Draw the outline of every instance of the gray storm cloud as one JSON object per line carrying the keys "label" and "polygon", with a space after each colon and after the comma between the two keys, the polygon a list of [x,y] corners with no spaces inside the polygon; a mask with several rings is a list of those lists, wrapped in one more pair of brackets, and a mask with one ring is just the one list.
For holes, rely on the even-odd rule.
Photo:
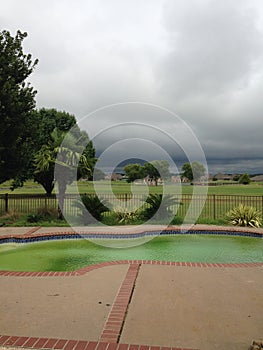
{"label": "gray storm cloud", "polygon": [[[79,120],[96,109],[114,103],[135,101],[151,103],[168,108],[188,123],[201,143],[207,157],[210,171],[238,171],[263,172],[262,134],[263,126],[262,110],[263,74],[263,5],[261,0],[230,0],[226,2],[211,0],[153,0],[124,2],[120,0],[106,1],[80,0],[76,3],[68,0],[45,3],[29,0],[25,2],[11,0],[1,5],[0,21],[2,29],[10,30],[14,34],[18,29],[28,32],[28,37],[24,42],[25,50],[41,61],[29,81],[38,90],[37,107],[52,107],[74,113]],[[177,128],[170,121],[142,110],[136,116],[126,109],[125,115],[116,113],[101,113],[93,124],[85,123],[84,127],[90,134],[106,125],[126,121],[157,122],[161,130]],[[97,140],[96,147],[98,154],[122,136],[142,136],[143,130],[121,131],[116,130]],[[168,150],[172,158],[179,157],[177,147],[164,137],[158,136],[152,131],[151,138]]]}

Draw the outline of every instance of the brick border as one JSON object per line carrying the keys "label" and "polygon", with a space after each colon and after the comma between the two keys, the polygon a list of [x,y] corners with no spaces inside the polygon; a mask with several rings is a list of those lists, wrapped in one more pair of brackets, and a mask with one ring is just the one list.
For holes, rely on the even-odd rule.
{"label": "brick border", "polygon": [[89,265],[74,271],[56,271],[34,272],[16,271],[0,270],[0,276],[5,276],[28,277],[63,277],[80,276],[85,274],[96,269],[101,268],[108,266],[123,264],[156,265],[161,265],[183,267],[194,267],[205,268],[209,267],[218,268],[242,268],[263,267],[263,262],[247,263],[216,263],[194,262],[173,262],[167,261],[145,260],[117,260],[119,261],[104,262],[92,265]]}
{"label": "brick border", "polygon": [[100,339],[101,342],[112,342],[117,343],[119,340],[124,323],[128,308],[132,295],[136,280],[141,264],[136,263],[134,264],[130,264],[128,271],[125,277],[119,290],[110,312],[107,320],[104,326]]}
{"label": "brick border", "polygon": [[199,350],[179,347],[146,346],[148,345],[121,344],[108,342],[80,340],[59,339],[53,338],[42,338],[34,337],[18,336],[0,335],[0,347],[17,347],[35,349],[46,349],[69,350]]}
{"label": "brick border", "polygon": [[37,226],[32,228],[24,234],[23,233],[23,237],[28,236],[30,236],[41,228],[41,226]]}

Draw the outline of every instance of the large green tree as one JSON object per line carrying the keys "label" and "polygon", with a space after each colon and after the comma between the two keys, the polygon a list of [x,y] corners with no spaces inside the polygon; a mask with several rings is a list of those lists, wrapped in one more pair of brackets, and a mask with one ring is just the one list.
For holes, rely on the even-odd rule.
{"label": "large green tree", "polygon": [[181,176],[186,178],[190,181],[198,181],[202,178],[201,177],[205,175],[205,168],[202,163],[197,162],[189,163],[190,162],[183,164],[182,168],[182,172]]}
{"label": "large green tree", "polygon": [[48,172],[42,173],[35,173],[35,157],[43,145],[48,146],[52,140],[51,134],[55,128],[62,132],[65,132],[69,130],[76,124],[76,120],[74,116],[66,112],[59,111],[55,109],[49,109],[43,108],[39,110],[34,110],[29,113],[27,120],[27,124],[29,124],[25,133],[24,141],[21,145],[21,156],[24,166],[19,168],[17,172],[11,187],[13,189],[17,187],[23,186],[24,181],[32,178],[43,186],[47,193],[51,193],[54,186],[50,185],[54,177],[51,168]]}
{"label": "large green tree", "polygon": [[145,177],[145,170],[144,166],[141,165],[137,163],[135,164],[129,164],[124,167],[125,174],[129,183],[134,181],[138,179],[141,179]]}
{"label": "large green tree", "polygon": [[[35,111],[36,120],[40,119],[39,124],[40,125],[39,132],[40,147],[35,155],[33,176],[34,180],[42,185],[47,193],[50,195],[54,187],[55,181],[54,175],[55,161],[61,143],[64,139],[67,133],[70,132],[72,141],[71,143],[72,151],[76,152],[76,151],[80,152],[80,147],[76,148],[81,144],[85,144],[84,150],[80,153],[84,156],[80,158],[83,162],[84,158],[87,162],[86,167],[90,170],[87,172],[83,171],[84,168],[82,163],[79,164],[77,176],[79,178],[84,177],[87,179],[91,179],[96,161],[95,153],[95,149],[92,142],[85,131],[81,131],[76,123],[75,116],[65,112],[56,111],[55,109],[41,109],[39,112]],[[44,165],[48,163],[48,166]]]}
{"label": "large green tree", "polygon": [[169,162],[165,160],[155,160],[144,164],[145,174],[151,182],[152,180],[156,186],[158,185],[158,181],[159,179],[166,180],[170,177],[169,164]]}
{"label": "large green tree", "polygon": [[[95,163],[96,163],[95,152],[92,141],[89,140],[86,132],[80,130],[76,124],[76,120],[75,116],[64,111],[59,111],[55,109],[49,109],[43,108],[39,110],[33,110],[29,115],[28,119],[32,126],[26,136],[26,141],[21,146],[23,151],[22,153],[24,167],[20,168],[17,173],[12,185],[13,188],[23,185],[23,182],[27,179],[32,178],[37,182],[43,186],[47,194],[51,194],[55,184],[54,177],[54,161],[48,168],[39,166],[39,162],[44,161],[44,159],[41,154],[47,156],[50,150],[53,150],[59,146],[59,142],[62,142],[63,138],[61,135],[65,135],[70,129],[74,133],[74,137],[79,140],[85,137],[86,143],[83,153],[88,160],[89,158],[89,166],[92,171],[86,175],[90,180]],[[79,174],[80,177],[84,174]]]}
{"label": "large green tree", "polygon": [[22,46],[22,42],[28,34],[18,31],[13,38],[9,31],[3,30],[0,34],[0,183],[15,176],[20,169],[24,166],[23,159],[21,155],[24,150],[22,146],[26,141],[26,135],[32,125],[28,120],[29,112],[33,110],[35,106],[35,96],[36,92],[27,80],[37,64],[38,60],[32,60],[32,54],[24,54]]}

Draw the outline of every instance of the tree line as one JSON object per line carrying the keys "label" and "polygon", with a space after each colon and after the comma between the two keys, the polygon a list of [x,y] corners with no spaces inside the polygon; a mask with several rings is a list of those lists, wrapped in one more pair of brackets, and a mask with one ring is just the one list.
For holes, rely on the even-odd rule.
{"label": "tree line", "polygon": [[[157,186],[159,181],[163,181],[168,180],[171,176],[169,169],[169,162],[164,160],[155,160],[151,162],[146,162],[143,166],[137,163],[133,164],[129,164],[124,167],[125,174],[128,182],[133,182],[139,179],[145,179],[149,185],[149,183]],[[188,163],[183,164],[182,169],[181,178],[186,178],[190,182],[196,181],[200,181],[201,177],[205,175],[205,167],[200,163],[196,162]]]}

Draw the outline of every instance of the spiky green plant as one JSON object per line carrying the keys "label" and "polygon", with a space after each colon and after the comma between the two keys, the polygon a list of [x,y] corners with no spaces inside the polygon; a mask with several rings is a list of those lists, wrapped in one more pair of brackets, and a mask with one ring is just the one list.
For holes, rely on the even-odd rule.
{"label": "spiky green plant", "polygon": [[248,226],[256,228],[260,227],[261,225],[262,220],[260,212],[255,208],[251,206],[247,206],[243,204],[239,204],[239,205],[231,210],[226,214],[227,218],[228,219],[230,224],[237,226]]}
{"label": "spiky green plant", "polygon": [[116,217],[119,224],[131,224],[140,219],[140,215],[139,211],[135,209],[133,210],[131,210],[123,211],[122,208],[117,208],[113,210],[115,217]]}
{"label": "spiky green plant", "polygon": [[[175,205],[181,204],[178,200],[178,199],[171,195],[167,195],[163,196],[162,194],[150,194],[147,198],[145,202],[150,206],[143,211],[143,215],[145,219],[149,219],[153,217],[157,212],[158,210],[158,214],[156,215],[156,219],[164,219],[172,215],[172,212],[171,207]],[[162,203],[162,208],[161,206]]]}
{"label": "spiky green plant", "polygon": [[[81,202],[79,201],[75,202],[76,207],[82,210],[80,216],[85,225],[86,224],[92,223],[97,221],[101,221],[102,217],[102,214],[105,212],[110,211],[109,206],[110,206],[107,200],[98,198],[98,196],[97,196],[85,194],[81,196]],[[87,215],[87,214],[85,209],[93,216]],[[94,217],[94,219],[91,218]]]}

